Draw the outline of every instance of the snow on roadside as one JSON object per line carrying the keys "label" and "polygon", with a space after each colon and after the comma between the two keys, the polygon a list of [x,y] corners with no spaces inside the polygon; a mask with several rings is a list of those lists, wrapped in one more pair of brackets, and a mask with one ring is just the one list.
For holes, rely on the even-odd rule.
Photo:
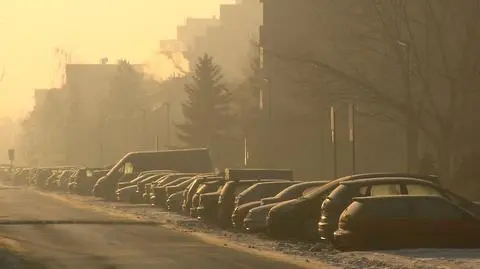
{"label": "snow on roadside", "polygon": [[326,245],[291,241],[282,241],[272,240],[264,235],[222,230],[218,228],[176,213],[166,212],[161,209],[146,205],[136,205],[110,202],[106,202],[93,197],[73,195],[61,195],[73,202],[78,202],[99,208],[109,213],[134,215],[143,219],[163,222],[172,229],[189,233],[202,233],[225,241],[225,244],[234,244],[258,251],[272,251],[290,256],[296,260],[301,259],[308,262],[317,262],[326,263],[337,268],[354,269],[430,269],[472,269],[480,267],[480,249],[470,250],[409,250],[354,252],[339,252]]}

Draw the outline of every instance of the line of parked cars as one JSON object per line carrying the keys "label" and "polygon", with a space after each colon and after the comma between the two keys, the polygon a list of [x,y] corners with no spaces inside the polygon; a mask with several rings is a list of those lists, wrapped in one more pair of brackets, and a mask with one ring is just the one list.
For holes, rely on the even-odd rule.
{"label": "line of parked cars", "polygon": [[457,248],[480,247],[480,203],[470,201],[442,187],[437,176],[402,173],[372,173],[352,175],[328,181],[305,181],[296,179],[290,169],[238,169],[228,168],[223,171],[214,171],[207,149],[183,150],[129,153],[116,164],[107,168],[84,168],[66,167],[44,168],[18,168],[13,179],[16,185],[32,185],[39,188],[74,193],[82,195],[94,195],[110,201],[139,204],[148,204],[210,223],[225,229],[234,229],[252,233],[264,232],[273,238],[293,238],[309,241],[325,241],[342,250],[400,248]]}

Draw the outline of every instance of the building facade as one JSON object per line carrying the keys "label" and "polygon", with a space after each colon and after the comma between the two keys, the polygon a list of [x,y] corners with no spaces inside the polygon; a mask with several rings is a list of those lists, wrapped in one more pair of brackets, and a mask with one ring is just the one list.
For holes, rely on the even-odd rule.
{"label": "building facade", "polygon": [[245,77],[245,69],[249,67],[249,62],[252,46],[256,46],[258,39],[258,30],[262,20],[262,15],[261,4],[257,1],[244,1],[240,3],[220,5],[220,12],[219,23],[215,25],[211,25],[206,29],[205,34],[195,36],[191,42],[193,42],[193,46],[188,46],[188,50],[184,53],[184,57],[190,62],[190,70],[195,65],[198,59],[206,53],[212,56],[217,64],[221,66],[227,80],[234,81],[238,81]]}

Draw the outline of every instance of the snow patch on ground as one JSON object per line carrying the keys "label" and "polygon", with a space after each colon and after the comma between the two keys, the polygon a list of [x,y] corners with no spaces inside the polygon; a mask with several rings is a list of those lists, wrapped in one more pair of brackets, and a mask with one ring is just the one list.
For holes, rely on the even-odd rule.
{"label": "snow patch on ground", "polygon": [[328,264],[335,268],[356,269],[448,269],[469,269],[480,268],[480,249],[468,250],[445,250],[427,249],[359,252],[340,252],[331,248],[327,245],[319,243],[315,244],[295,241],[284,241],[272,240],[262,234],[252,234],[230,230],[222,230],[214,226],[175,213],[167,212],[159,208],[148,205],[136,205],[111,202],[106,202],[93,197],[73,195],[61,195],[73,202],[80,202],[116,215],[136,216],[141,219],[163,222],[171,229],[188,233],[201,233],[225,242],[225,246],[232,244],[257,251],[274,252],[291,257],[295,261],[303,261],[309,263]]}

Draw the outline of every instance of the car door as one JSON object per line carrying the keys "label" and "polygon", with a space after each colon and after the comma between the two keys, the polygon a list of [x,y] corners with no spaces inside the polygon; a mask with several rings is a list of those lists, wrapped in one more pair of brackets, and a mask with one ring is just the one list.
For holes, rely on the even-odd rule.
{"label": "car door", "polygon": [[443,247],[456,247],[462,244],[462,241],[466,238],[461,234],[465,234],[466,230],[472,230],[474,226],[471,226],[466,218],[465,212],[444,198],[438,197],[424,197],[424,198],[415,203],[411,208],[411,216],[415,226],[411,230],[418,239],[419,247],[432,247],[436,248]]}

